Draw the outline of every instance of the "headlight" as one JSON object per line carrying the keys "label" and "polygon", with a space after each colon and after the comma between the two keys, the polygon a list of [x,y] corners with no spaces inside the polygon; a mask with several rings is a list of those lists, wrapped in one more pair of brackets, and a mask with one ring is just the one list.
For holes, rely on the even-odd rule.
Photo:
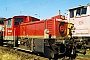
{"label": "headlight", "polygon": [[47,29],[46,28],[44,32],[47,34],[49,34],[49,30]]}

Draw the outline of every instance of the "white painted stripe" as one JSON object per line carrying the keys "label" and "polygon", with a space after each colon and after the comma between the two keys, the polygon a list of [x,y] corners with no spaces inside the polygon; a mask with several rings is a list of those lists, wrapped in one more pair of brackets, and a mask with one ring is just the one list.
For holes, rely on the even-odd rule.
{"label": "white painted stripe", "polygon": [[73,37],[77,37],[75,36],[80,37],[84,37],[82,36],[86,37],[84,36],[88,37],[86,36],[90,37],[90,34],[79,34],[81,35],[77,34],[79,35],[72,35]]}
{"label": "white painted stripe", "polygon": [[13,47],[16,49],[18,49],[26,51],[33,52],[32,50],[28,50],[17,47]]}
{"label": "white painted stripe", "polygon": [[16,40],[17,38],[17,36],[6,36],[2,39],[7,40]]}

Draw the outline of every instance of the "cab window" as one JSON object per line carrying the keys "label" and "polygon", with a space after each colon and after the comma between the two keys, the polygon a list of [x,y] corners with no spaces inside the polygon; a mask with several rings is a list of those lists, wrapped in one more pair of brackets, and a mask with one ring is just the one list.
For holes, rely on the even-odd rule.
{"label": "cab window", "polygon": [[87,10],[87,7],[79,7],[81,8],[77,8],[76,11],[76,16],[80,16],[84,14],[86,14]]}
{"label": "cab window", "polygon": [[87,8],[82,8],[82,13],[80,14],[86,14],[87,10]]}
{"label": "cab window", "polygon": [[22,21],[23,23],[23,18],[15,18],[14,23],[14,25],[19,25]]}
{"label": "cab window", "polygon": [[76,11],[76,16],[80,16],[81,10],[79,7]]}
{"label": "cab window", "polygon": [[0,20],[0,24],[4,24],[4,21],[2,20]]}
{"label": "cab window", "polygon": [[6,24],[7,22],[7,26],[9,29],[12,25],[11,22],[12,24],[12,20],[11,19],[7,20]]}
{"label": "cab window", "polygon": [[74,10],[70,10],[70,18],[73,18],[74,16]]}

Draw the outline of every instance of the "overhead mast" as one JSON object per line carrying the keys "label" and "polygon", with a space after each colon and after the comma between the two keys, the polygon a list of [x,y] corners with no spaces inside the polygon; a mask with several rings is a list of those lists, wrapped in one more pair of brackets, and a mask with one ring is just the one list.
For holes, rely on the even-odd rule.
{"label": "overhead mast", "polygon": [[59,16],[60,14],[60,9],[58,12]]}

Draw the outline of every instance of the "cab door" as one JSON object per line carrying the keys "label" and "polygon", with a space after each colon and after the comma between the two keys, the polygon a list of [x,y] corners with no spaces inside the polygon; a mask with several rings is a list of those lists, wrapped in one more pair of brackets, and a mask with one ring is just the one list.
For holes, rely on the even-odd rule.
{"label": "cab door", "polygon": [[4,26],[5,24],[4,31],[4,40],[13,40],[13,36],[12,27],[12,19],[8,19],[6,20]]}
{"label": "cab door", "polygon": [[13,33],[15,42],[15,46],[18,46],[18,39],[20,35],[20,27],[21,21],[22,23],[24,18],[18,17],[19,18],[15,17],[14,20],[14,24]]}
{"label": "cab door", "polygon": [[4,23],[4,30],[3,35],[4,33],[3,40],[3,46],[10,46],[8,45],[12,46],[13,44],[13,39],[14,41],[13,36],[13,29],[12,18],[9,18],[5,20]]}

